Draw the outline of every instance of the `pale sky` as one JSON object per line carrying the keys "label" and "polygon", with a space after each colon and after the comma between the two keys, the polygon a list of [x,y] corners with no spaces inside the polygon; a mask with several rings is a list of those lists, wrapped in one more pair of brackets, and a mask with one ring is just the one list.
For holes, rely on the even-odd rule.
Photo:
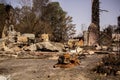
{"label": "pale sky", "polygon": [[[89,25],[90,25],[91,21],[91,0],[50,0],[53,1],[58,1],[63,9],[63,10],[67,12],[69,16],[73,17],[73,23],[77,25],[76,26],[77,33],[81,32],[82,34],[82,30],[86,30]],[[100,0],[101,4],[100,5],[101,9],[104,9],[110,11],[108,12],[101,12],[100,15],[100,23],[101,29],[105,26],[109,25],[109,24],[113,25],[117,25],[117,17],[120,16],[120,0]],[[0,0],[0,2],[6,2],[13,5],[14,6],[19,6],[21,5],[17,3],[20,3],[21,0]],[[24,1],[26,1],[26,4],[28,4],[28,2],[27,1],[31,1],[33,0],[22,0]],[[30,5],[32,5],[31,2]],[[83,26],[85,27],[82,27]]]}
{"label": "pale sky", "polygon": [[[91,21],[91,0],[51,0],[54,1],[58,1],[63,9],[64,10],[69,13],[67,14],[73,17],[73,23],[77,24],[76,25],[77,34],[78,33],[82,31],[80,30],[84,30],[88,28],[87,27],[90,25]],[[110,12],[101,12],[100,15],[100,23],[101,29],[105,26],[109,25],[109,24],[113,25],[117,25],[117,17],[120,16],[120,0],[100,0],[101,3],[100,6],[101,9],[107,10]],[[84,28],[80,27],[83,26],[84,26]]]}

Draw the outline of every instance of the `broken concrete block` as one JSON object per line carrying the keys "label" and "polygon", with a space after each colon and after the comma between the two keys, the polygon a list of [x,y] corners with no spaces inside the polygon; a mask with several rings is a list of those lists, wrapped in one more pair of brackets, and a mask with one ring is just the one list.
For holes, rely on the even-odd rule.
{"label": "broken concrete block", "polygon": [[72,53],[76,53],[76,49],[70,49],[69,52]]}
{"label": "broken concrete block", "polygon": [[91,55],[96,53],[93,51],[88,51],[88,53]]}
{"label": "broken concrete block", "polygon": [[0,80],[9,80],[7,77],[0,75]]}
{"label": "broken concrete block", "polygon": [[76,50],[77,53],[79,53],[83,51],[83,48],[77,47]]}
{"label": "broken concrete block", "polygon": [[24,36],[21,36],[17,37],[17,42],[20,43],[27,43],[28,42],[28,38]]}
{"label": "broken concrete block", "polygon": [[57,48],[58,52],[63,52],[64,49],[65,51],[64,45],[62,43],[58,43],[52,42],[50,43]]}
{"label": "broken concrete block", "polygon": [[42,34],[41,36],[41,40],[44,42],[45,41],[49,41],[49,35],[47,34]]}
{"label": "broken concrete block", "polygon": [[12,52],[14,51],[6,46],[4,46],[4,51],[7,51]]}
{"label": "broken concrete block", "polygon": [[42,43],[36,43],[37,50],[39,50],[43,49],[44,45],[43,47]]}
{"label": "broken concrete block", "polygon": [[96,50],[101,50],[102,49],[101,46],[97,45],[95,47]]}
{"label": "broken concrete block", "polygon": [[108,48],[108,46],[101,46],[102,48],[102,50],[107,50]]}
{"label": "broken concrete block", "polygon": [[29,39],[35,39],[35,34],[27,33],[23,34],[22,35],[22,36],[27,37]]}
{"label": "broken concrete block", "polygon": [[118,46],[113,46],[112,50],[115,51],[120,51],[120,47]]}
{"label": "broken concrete block", "polygon": [[25,46],[24,45],[23,50],[28,51],[36,51],[37,49],[36,44],[33,44],[29,46]]}
{"label": "broken concrete block", "polygon": [[21,51],[21,47],[20,49],[18,46],[14,46],[16,47],[11,48],[12,51],[17,52]]}
{"label": "broken concrete block", "polygon": [[62,47],[62,44],[50,42],[40,42],[36,44],[37,48],[37,50],[48,51],[57,52],[61,52],[63,49],[64,44]]}
{"label": "broken concrete block", "polygon": [[118,70],[116,74],[120,75],[120,70],[119,72]]}

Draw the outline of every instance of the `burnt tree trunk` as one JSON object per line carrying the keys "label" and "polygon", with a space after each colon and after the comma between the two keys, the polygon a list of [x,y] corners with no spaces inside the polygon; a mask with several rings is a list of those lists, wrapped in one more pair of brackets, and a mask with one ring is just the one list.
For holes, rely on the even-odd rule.
{"label": "burnt tree trunk", "polygon": [[6,5],[5,7],[6,15],[7,13],[5,22],[4,27],[2,33],[2,38],[6,37],[7,35],[7,33],[9,26],[13,24],[14,22],[14,18],[13,20],[14,13],[13,9],[11,5]]}
{"label": "burnt tree trunk", "polygon": [[92,0],[92,23],[94,23],[98,28],[98,32],[100,29],[100,24],[99,26],[100,21],[99,12],[99,0]]}

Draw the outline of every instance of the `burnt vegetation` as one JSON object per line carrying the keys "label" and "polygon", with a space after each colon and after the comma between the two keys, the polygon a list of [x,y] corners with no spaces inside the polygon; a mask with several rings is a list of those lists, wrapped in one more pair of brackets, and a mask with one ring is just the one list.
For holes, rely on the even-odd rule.
{"label": "burnt vegetation", "polygon": [[120,54],[110,54],[102,58],[102,62],[101,62],[92,70],[94,71],[101,74],[110,75],[115,75],[113,76],[117,75],[117,72],[120,71]]}

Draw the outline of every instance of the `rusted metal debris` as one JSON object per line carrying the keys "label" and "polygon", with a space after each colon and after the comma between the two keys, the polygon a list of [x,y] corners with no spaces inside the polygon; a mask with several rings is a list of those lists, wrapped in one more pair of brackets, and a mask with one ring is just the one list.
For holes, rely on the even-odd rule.
{"label": "rusted metal debris", "polygon": [[57,68],[57,67],[64,68],[70,68],[74,67],[78,65],[80,65],[80,60],[78,59],[78,55],[75,54],[71,55],[69,53],[65,53],[65,54],[59,56],[58,61],[59,62],[52,67]]}

